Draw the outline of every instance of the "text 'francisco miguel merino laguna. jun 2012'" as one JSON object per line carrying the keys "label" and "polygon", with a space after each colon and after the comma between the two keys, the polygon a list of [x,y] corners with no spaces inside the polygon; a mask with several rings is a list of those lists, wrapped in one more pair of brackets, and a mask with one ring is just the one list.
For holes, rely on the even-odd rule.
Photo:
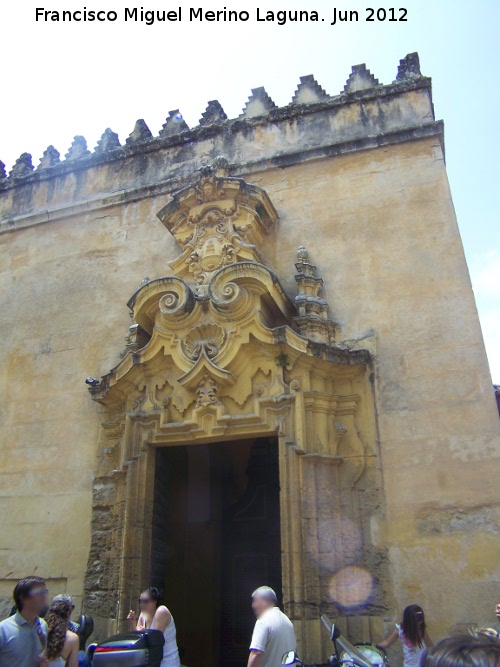
{"label": "text 'francisco miguel merino laguna. jun 2012'", "polygon": [[255,8],[251,10],[231,10],[224,7],[220,9],[207,9],[199,7],[152,10],[143,7],[123,8],[117,11],[83,7],[75,10],[54,10],[41,7],[35,8],[35,22],[116,22],[141,23],[148,25],[163,22],[249,22],[272,22],[279,25],[284,25],[290,22],[325,22],[331,25],[346,22],[391,22],[408,21],[408,10],[403,7],[380,7],[374,6],[358,10],[351,10],[335,7],[330,8],[327,13],[314,10],[281,10],[261,8]]}

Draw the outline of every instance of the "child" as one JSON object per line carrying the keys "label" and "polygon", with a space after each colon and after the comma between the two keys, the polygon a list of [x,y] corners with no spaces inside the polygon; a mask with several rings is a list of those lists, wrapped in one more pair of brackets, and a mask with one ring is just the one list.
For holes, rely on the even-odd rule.
{"label": "child", "polygon": [[399,638],[401,639],[404,657],[404,667],[419,667],[421,657],[425,649],[434,646],[427,633],[424,613],[422,609],[419,605],[414,604],[406,607],[403,614],[403,619],[400,625],[396,624],[396,628],[390,636],[378,645],[385,649],[392,645]]}

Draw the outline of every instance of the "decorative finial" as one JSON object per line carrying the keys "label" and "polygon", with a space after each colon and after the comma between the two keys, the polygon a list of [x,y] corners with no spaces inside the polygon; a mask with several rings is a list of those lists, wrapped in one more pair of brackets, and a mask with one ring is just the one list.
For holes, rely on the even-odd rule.
{"label": "decorative finial", "polygon": [[221,105],[218,100],[209,101],[206,109],[203,113],[199,123],[202,126],[217,124],[224,122],[228,118]]}
{"label": "decorative finial", "polygon": [[80,135],[76,135],[68,152],[64,157],[69,161],[74,161],[90,155],[90,152],[87,148],[87,143],[84,137]]}
{"label": "decorative finial", "polygon": [[114,132],[109,128],[107,128],[99,140],[95,149],[95,153],[103,153],[112,150],[121,146],[119,139],[118,134]]}
{"label": "decorative finial", "polygon": [[159,134],[159,136],[164,138],[176,135],[189,129],[188,125],[184,120],[182,115],[178,109],[169,112],[169,115],[166,120],[165,124],[163,124],[162,129]]}
{"label": "decorative finial", "polygon": [[306,76],[300,77],[300,82],[292,99],[292,104],[308,104],[317,102],[330,98],[325,91],[315,79],[313,75],[308,75]]}
{"label": "decorative finial", "polygon": [[276,105],[267,93],[264,87],[260,87],[252,90],[252,94],[249,98],[243,110],[243,114],[239,118],[251,118],[266,115],[273,109],[276,108]]}
{"label": "decorative finial", "polygon": [[137,144],[142,143],[149,140],[153,137],[152,133],[143,119],[138,119],[135,124],[134,128],[132,132],[126,140],[126,145],[129,146]]}
{"label": "decorative finial", "polygon": [[34,168],[32,162],[32,158],[31,154],[27,153],[22,153],[17,160],[9,174],[11,178],[16,178],[25,176],[31,174]]}
{"label": "decorative finial", "polygon": [[55,165],[60,163],[60,154],[58,150],[54,146],[50,145],[44,152],[37,169],[38,170],[49,168]]}
{"label": "decorative finial", "polygon": [[417,78],[421,78],[422,76],[420,69],[419,56],[417,52],[413,52],[406,55],[405,58],[401,59],[398,68],[398,72],[396,80],[399,81]]}
{"label": "decorative finial", "polygon": [[344,93],[351,93],[376,87],[380,85],[378,81],[366,66],[365,64],[352,66],[352,71],[348,78],[344,89]]}
{"label": "decorative finial", "polygon": [[307,263],[309,258],[309,254],[307,250],[304,246],[300,245],[297,251],[297,259],[299,263]]}
{"label": "decorative finial", "polygon": [[297,272],[295,278],[298,289],[298,293],[294,300],[298,315],[293,318],[301,335],[315,342],[330,344],[334,343],[336,327],[334,323],[328,319],[328,305],[326,300],[319,296],[324,284],[322,277],[316,276],[316,266],[310,263],[308,250],[303,246],[299,246],[297,253],[297,261],[295,265]]}

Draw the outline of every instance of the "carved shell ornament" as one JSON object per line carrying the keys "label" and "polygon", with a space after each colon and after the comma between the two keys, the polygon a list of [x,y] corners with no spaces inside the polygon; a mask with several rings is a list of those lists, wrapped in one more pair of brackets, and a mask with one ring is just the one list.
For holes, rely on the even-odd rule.
{"label": "carved shell ornament", "polygon": [[219,353],[225,344],[227,337],[225,330],[215,323],[209,323],[196,326],[189,331],[184,340],[183,345],[184,352],[189,359],[196,361],[201,355],[204,352],[209,359],[215,358]]}

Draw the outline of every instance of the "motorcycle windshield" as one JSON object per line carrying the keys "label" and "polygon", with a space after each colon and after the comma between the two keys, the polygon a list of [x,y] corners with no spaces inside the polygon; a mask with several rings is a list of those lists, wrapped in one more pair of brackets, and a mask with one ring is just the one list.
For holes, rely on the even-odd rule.
{"label": "motorcycle windshield", "polygon": [[[336,640],[341,647],[352,659],[356,663],[357,667],[374,667],[371,663],[367,661],[363,654],[342,636],[339,636]],[[329,632],[333,641],[333,625],[329,618],[325,615],[321,615],[321,619],[322,623]]]}
{"label": "motorcycle windshield", "polygon": [[367,660],[357,648],[355,647],[342,636],[337,639],[337,642],[341,647],[350,657],[357,666],[358,667],[373,667],[372,663],[367,661]]}

